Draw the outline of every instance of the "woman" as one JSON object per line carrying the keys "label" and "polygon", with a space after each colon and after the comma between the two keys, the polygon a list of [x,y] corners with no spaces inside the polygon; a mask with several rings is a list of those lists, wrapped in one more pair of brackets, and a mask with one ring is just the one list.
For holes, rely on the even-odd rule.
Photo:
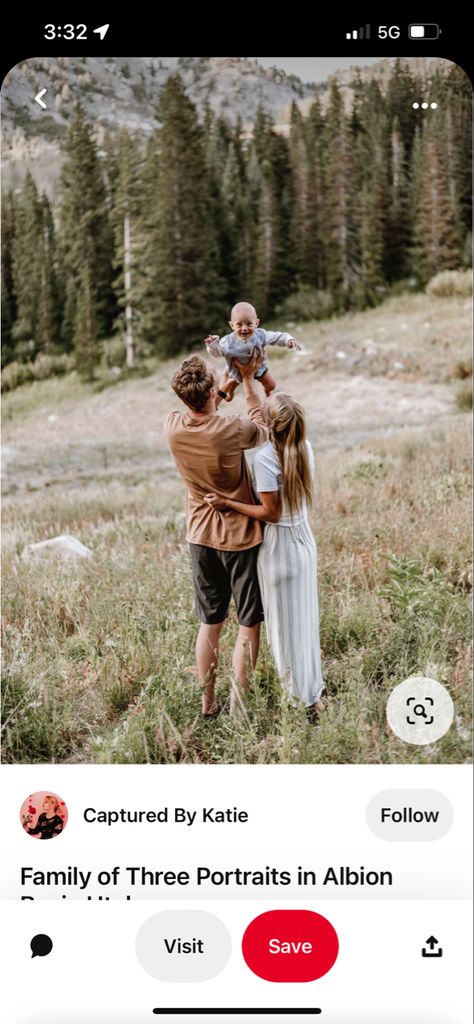
{"label": "woman", "polygon": [[207,500],[216,510],[230,508],[266,523],[263,542],[258,557],[258,572],[264,610],[267,636],[279,674],[293,703],[303,703],[313,718],[322,706],[320,700],[324,685],[321,669],[317,588],[317,559],[315,542],[309,524],[309,511],[313,496],[314,459],[310,443],[306,438],[305,410],[292,398],[284,393],[275,393],[268,398],[263,409],[269,432],[269,441],[258,450],[254,462],[255,483],[261,505],[244,504],[218,495],[207,495]]}
{"label": "woman", "polygon": [[58,814],[60,803],[58,799],[53,795],[46,795],[43,802],[43,813],[39,815],[35,828],[28,828],[29,822],[25,822],[25,830],[31,835],[39,835],[40,839],[50,839],[60,834],[64,825],[63,819]]}

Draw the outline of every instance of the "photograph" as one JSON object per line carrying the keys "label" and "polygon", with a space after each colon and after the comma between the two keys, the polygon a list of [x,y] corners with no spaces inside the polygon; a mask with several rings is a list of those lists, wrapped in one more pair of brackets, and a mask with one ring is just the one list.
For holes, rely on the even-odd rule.
{"label": "photograph", "polygon": [[58,795],[44,791],[39,791],[29,795],[22,805],[20,812],[20,821],[25,832],[29,835],[41,840],[54,838],[61,834],[67,823],[68,815],[66,804]]}
{"label": "photograph", "polygon": [[[63,57],[26,58],[8,73],[3,83],[2,238],[2,573],[3,607],[2,762],[10,764],[457,764],[471,762],[472,602],[472,85],[463,68],[444,57]],[[47,792],[28,797],[20,811],[23,828],[37,838],[54,838],[65,825],[65,805]]]}

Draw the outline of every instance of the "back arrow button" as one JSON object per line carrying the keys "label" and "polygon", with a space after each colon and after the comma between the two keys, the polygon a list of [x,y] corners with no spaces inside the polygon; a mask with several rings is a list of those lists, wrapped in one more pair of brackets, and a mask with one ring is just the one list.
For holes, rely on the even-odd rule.
{"label": "back arrow button", "polygon": [[46,88],[43,88],[34,98],[35,101],[44,109],[48,108],[47,107],[46,103],[43,102],[42,98],[46,93],[47,92]]}

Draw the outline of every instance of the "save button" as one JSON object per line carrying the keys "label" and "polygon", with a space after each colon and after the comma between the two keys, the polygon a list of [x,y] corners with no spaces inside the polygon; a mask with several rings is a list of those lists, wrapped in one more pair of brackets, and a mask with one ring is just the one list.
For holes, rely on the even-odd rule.
{"label": "save button", "polygon": [[242,947],[243,957],[250,970],[262,979],[273,982],[307,982],[316,980],[328,972],[336,961],[339,947],[338,938],[334,928],[326,918],[312,911],[304,910],[275,910],[259,915],[248,926],[243,936]]}

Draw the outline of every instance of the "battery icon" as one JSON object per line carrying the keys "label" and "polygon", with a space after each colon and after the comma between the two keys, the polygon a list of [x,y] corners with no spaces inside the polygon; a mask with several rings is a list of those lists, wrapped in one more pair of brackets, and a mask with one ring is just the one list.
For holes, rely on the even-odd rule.
{"label": "battery icon", "polygon": [[437,39],[440,34],[440,29],[437,24],[430,23],[426,24],[409,24],[409,39],[420,40],[430,40]]}

